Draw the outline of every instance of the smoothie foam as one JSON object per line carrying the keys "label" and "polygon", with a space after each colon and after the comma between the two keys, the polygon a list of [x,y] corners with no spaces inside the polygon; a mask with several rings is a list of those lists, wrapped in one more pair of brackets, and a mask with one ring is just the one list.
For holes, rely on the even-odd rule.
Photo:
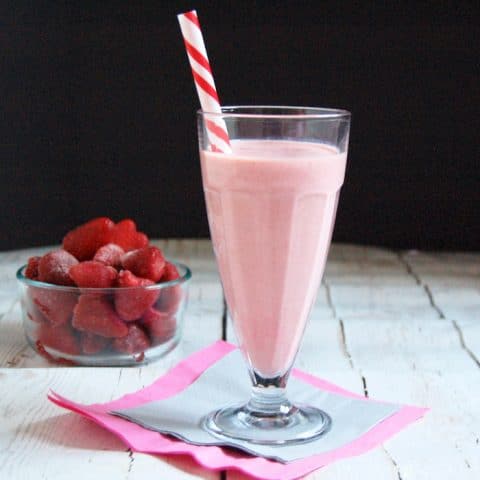
{"label": "smoothie foam", "polygon": [[257,373],[265,378],[284,374],[292,364],[323,273],[335,217],[339,190],[343,182],[346,163],[346,153],[340,153],[333,147],[316,143],[279,140],[232,140],[232,154],[207,151],[200,151],[203,182],[212,239],[225,294],[240,345]]}

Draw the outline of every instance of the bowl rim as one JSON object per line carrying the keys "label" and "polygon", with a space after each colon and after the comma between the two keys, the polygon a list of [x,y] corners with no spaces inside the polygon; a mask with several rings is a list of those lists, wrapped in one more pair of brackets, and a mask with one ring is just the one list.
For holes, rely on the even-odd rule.
{"label": "bowl rim", "polygon": [[188,266],[180,262],[169,260],[167,261],[173,264],[177,267],[180,267],[185,273],[178,278],[167,282],[156,283],[152,285],[144,286],[118,287],[85,287],[58,285],[28,278],[24,274],[27,264],[22,265],[16,272],[16,277],[19,282],[25,285],[33,287],[47,289],[57,291],[81,293],[111,293],[121,291],[131,291],[139,289],[146,290],[156,290],[173,286],[185,284],[192,278],[192,271]]}

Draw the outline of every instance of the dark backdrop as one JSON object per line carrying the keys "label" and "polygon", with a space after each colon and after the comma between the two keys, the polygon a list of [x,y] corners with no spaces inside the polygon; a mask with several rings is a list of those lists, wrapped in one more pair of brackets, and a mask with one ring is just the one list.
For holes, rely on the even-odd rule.
{"label": "dark backdrop", "polygon": [[2,55],[0,107],[1,208],[0,249],[58,243],[66,230],[94,216],[131,217],[152,237],[185,237],[208,236],[197,155],[194,116],[198,103],[175,14],[195,7],[199,13],[222,104],[286,104],[339,107],[351,110],[353,117],[349,163],[334,236],[335,240],[406,248],[476,250],[480,247],[479,216],[480,191],[478,133],[479,36],[477,2],[414,2],[392,2],[402,7],[378,7],[369,2],[305,2],[202,1],[190,2],[22,2],[2,3],[0,32]]}

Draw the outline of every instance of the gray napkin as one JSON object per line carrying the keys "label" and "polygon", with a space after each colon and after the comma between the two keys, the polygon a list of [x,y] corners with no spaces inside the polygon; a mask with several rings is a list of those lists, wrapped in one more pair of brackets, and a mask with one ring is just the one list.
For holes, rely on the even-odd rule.
{"label": "gray napkin", "polygon": [[145,428],[174,436],[186,442],[197,445],[213,445],[234,447],[254,455],[272,459],[285,463],[329,451],[351,442],[399,410],[400,405],[380,403],[365,399],[357,399],[322,390],[291,376],[288,385],[288,397],[293,402],[305,403],[320,408],[329,414],[332,420],[332,426],[329,432],[313,441],[296,445],[266,446],[233,439],[223,440],[213,436],[201,428],[203,418],[214,409],[227,405],[237,404],[249,398],[250,390],[250,383],[245,364],[238,349],[225,356],[208,369],[193,383],[180,393],[164,400],[150,402],[137,407],[117,410],[109,412],[140,425]]}

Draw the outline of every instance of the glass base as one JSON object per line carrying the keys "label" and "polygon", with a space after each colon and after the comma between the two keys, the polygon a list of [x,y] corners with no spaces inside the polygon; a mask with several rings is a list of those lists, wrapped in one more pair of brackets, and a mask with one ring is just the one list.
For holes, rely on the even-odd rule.
{"label": "glass base", "polygon": [[257,444],[274,445],[304,443],[313,440],[330,431],[332,421],[329,415],[320,409],[305,405],[289,405],[279,413],[271,414],[252,410],[248,404],[226,407],[212,412],[204,420],[203,428],[216,437],[221,438],[242,440]]}

